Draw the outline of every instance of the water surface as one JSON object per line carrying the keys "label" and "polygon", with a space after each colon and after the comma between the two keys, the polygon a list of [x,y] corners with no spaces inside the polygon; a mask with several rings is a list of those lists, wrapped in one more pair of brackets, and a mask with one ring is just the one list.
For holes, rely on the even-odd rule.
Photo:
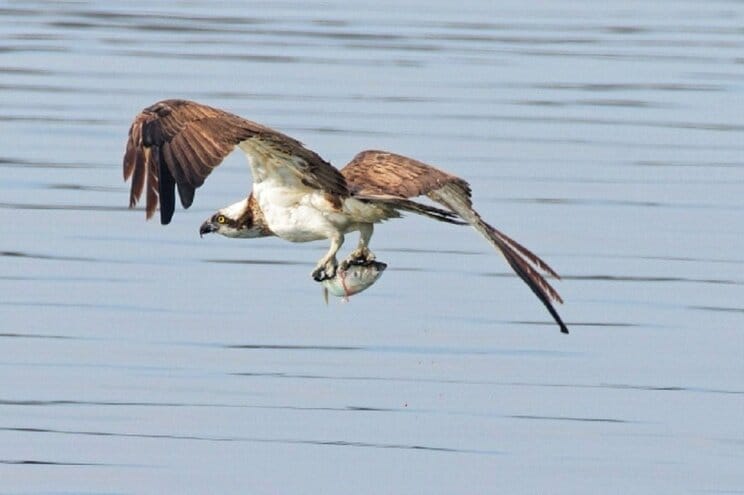
{"label": "water surface", "polygon": [[[141,2],[0,2],[0,326],[0,494],[264,493],[744,493],[744,202],[744,65],[743,6],[735,2],[552,2],[540,7],[517,2],[230,2],[197,3],[166,0]],[[376,286],[345,305],[334,299],[327,308],[309,274],[325,243],[291,244],[274,239],[247,241],[197,237],[204,217],[247,194],[251,184],[242,155],[231,156],[198,193],[193,208],[177,212],[168,229],[129,209],[119,166],[129,122],[141,108],[167,97],[192,98],[288,132],[340,167],[361,149],[388,149],[438,165],[471,181],[476,205],[488,220],[541,255],[565,277],[556,285],[567,303],[559,309],[573,332],[563,337],[535,297],[473,231],[416,218],[387,223],[376,230],[372,248],[390,266]]]}

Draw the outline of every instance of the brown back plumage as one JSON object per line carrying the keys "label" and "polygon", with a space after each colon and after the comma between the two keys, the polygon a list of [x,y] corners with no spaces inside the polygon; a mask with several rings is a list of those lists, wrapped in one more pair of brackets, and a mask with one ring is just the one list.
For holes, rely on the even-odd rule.
{"label": "brown back plumage", "polygon": [[170,223],[175,207],[175,190],[177,186],[183,208],[188,208],[193,201],[195,189],[201,186],[206,178],[240,142],[252,140],[255,146],[248,149],[261,149],[261,154],[252,155],[252,160],[262,160],[267,151],[276,157],[276,161],[294,172],[303,183],[342,197],[350,195],[345,180],[337,170],[315,153],[307,149],[298,141],[277,131],[227,112],[187,100],[164,100],[145,109],[135,117],[130,129],[123,164],[124,180],[131,178],[130,207],[135,205],[146,188],[146,217],[151,218],[160,203],[161,223]]}

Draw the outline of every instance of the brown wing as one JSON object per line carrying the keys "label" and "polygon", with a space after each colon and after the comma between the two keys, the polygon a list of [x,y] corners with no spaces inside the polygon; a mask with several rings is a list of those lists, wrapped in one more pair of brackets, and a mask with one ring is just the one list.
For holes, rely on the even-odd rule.
{"label": "brown wing", "polygon": [[455,184],[469,196],[471,187],[464,180],[431,166],[407,157],[388,152],[372,150],[368,150],[359,153],[341,170],[352,192],[359,195],[389,195],[408,198],[424,195],[447,184]]}
{"label": "brown wing", "polygon": [[161,224],[170,223],[175,207],[175,189],[177,188],[183,207],[188,208],[193,200],[195,189],[201,186],[206,178],[238,144],[244,143],[243,150],[250,156],[255,180],[256,166],[268,165],[261,171],[266,174],[281,173],[311,187],[319,188],[335,195],[349,196],[345,180],[339,172],[315,153],[307,149],[298,141],[277,131],[227,112],[187,100],[164,100],[144,109],[132,122],[123,163],[124,180],[131,178],[130,207],[134,207],[146,188],[146,217],[150,219],[160,202]]}
{"label": "brown wing", "polygon": [[383,151],[364,151],[355,156],[351,162],[341,170],[351,190],[355,195],[374,196],[393,196],[407,198],[424,195],[449,209],[479,232],[495,249],[501,253],[515,272],[530,288],[545,306],[558,324],[562,332],[568,333],[568,329],[550,300],[562,303],[561,297],[536,269],[541,270],[550,275],[559,278],[558,274],[536,255],[520,244],[485,222],[472,205],[470,185],[462,179],[431,166],[407,157]]}

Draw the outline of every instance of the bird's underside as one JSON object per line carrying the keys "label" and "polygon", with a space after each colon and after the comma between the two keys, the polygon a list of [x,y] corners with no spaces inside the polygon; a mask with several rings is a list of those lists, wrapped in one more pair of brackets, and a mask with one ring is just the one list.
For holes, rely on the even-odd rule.
{"label": "bird's underside", "polygon": [[[160,207],[161,224],[169,224],[174,213],[176,189],[184,209],[192,204],[195,190],[237,145],[247,154],[253,178],[253,189],[247,198],[220,210],[202,225],[200,233],[217,232],[229,237],[257,237],[274,235],[293,242],[329,238],[332,247],[314,269],[313,276],[318,280],[334,276],[337,267],[336,254],[348,232],[360,231],[359,245],[344,262],[375,259],[368,246],[374,224],[410,212],[452,224],[469,224],[493,246],[543,303],[565,334],[569,331],[551,302],[563,302],[540,272],[559,279],[555,271],[531,251],[485,222],[472,206],[470,186],[464,180],[416,160],[384,151],[362,151],[340,171],[296,140],[277,131],[221,110],[187,100],[165,100],[146,108],[135,119],[130,129],[123,165],[125,180],[132,179],[129,207],[134,207],[144,192],[147,219]],[[410,199],[424,195],[439,205],[435,207]]]}

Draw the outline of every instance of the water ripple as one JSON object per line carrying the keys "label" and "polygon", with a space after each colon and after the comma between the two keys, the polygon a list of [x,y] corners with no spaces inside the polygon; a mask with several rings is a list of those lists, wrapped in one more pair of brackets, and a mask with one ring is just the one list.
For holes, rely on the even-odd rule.
{"label": "water ripple", "polygon": [[615,423],[629,423],[629,421],[625,420],[610,418],[575,417],[546,416],[530,415],[512,415],[508,417],[519,419],[537,420],[558,421],[567,421],[590,422]]}
{"label": "water ripple", "polygon": [[459,379],[417,377],[384,376],[362,376],[328,375],[276,372],[236,372],[229,375],[249,377],[261,377],[285,379],[307,379],[353,381],[381,381],[413,383],[459,384],[468,385],[484,385],[506,387],[569,388],[586,389],[619,389],[660,392],[685,392],[711,394],[744,395],[744,390],[734,390],[699,387],[642,385],[626,384],[586,384],[552,383],[515,382],[503,381]]}
{"label": "water ripple", "polygon": [[0,464],[11,465],[34,465],[57,466],[118,466],[120,467],[124,465],[119,464],[103,463],[81,462],[45,461],[39,460],[22,459],[18,460],[14,459],[0,459]]}
{"label": "water ripple", "polygon": [[130,208],[123,206],[97,205],[72,205],[56,204],[58,205],[35,203],[37,204],[25,203],[0,203],[0,209],[23,210],[49,210],[72,211],[96,211],[119,212],[129,211]]}
{"label": "water ripple", "polygon": [[326,446],[337,447],[348,447],[381,449],[412,450],[447,453],[490,455],[500,455],[504,452],[493,450],[464,449],[416,444],[380,443],[343,440],[289,439],[263,437],[251,437],[237,436],[233,437],[217,436],[143,433],[73,430],[53,429],[26,427],[0,427],[0,431],[4,431],[37,434],[54,434],[80,436],[88,436],[155,439],[164,440],[178,440],[216,442],[236,442],[276,444]]}

